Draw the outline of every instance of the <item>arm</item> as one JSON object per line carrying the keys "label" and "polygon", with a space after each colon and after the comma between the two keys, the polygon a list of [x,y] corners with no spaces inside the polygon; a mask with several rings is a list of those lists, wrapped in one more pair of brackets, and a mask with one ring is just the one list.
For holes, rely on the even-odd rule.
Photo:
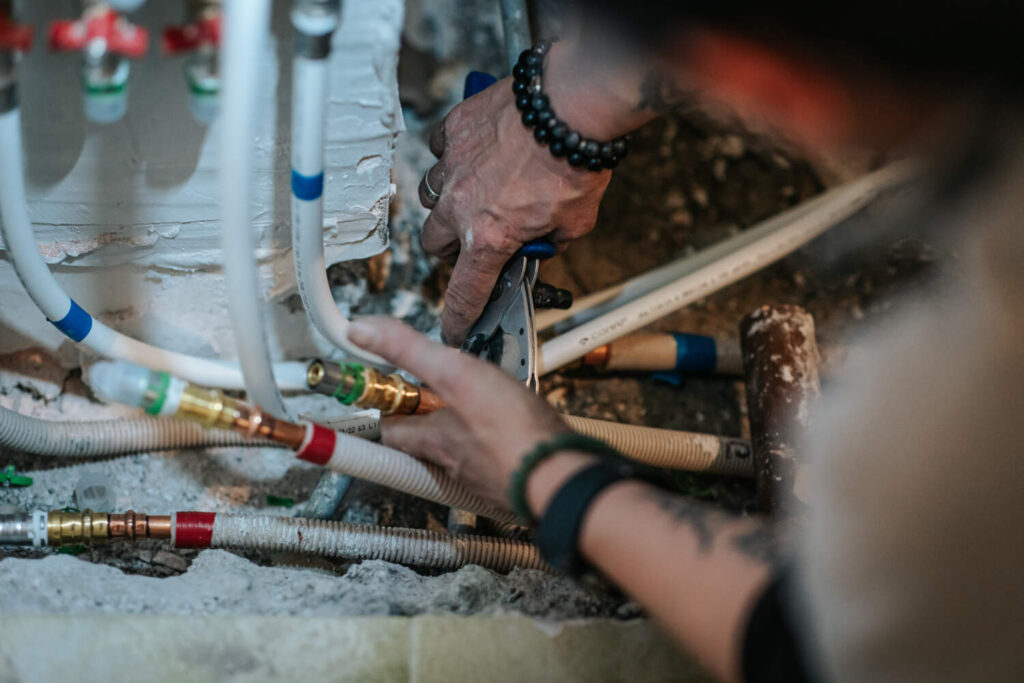
{"label": "arm", "polygon": [[[638,482],[621,482],[601,492],[587,513],[579,543],[584,556],[661,621],[677,638],[724,680],[739,680],[741,640],[751,606],[771,576],[771,539],[765,527],[754,520],[737,518]],[[540,397],[527,391],[493,365],[432,342],[392,318],[372,318],[355,320],[349,333],[353,341],[417,375],[442,397],[447,407],[430,415],[395,419],[384,424],[384,443],[441,465],[471,489],[495,503],[507,507],[508,485],[524,454],[536,444],[568,429],[560,418]],[[541,515],[562,483],[594,458],[586,454],[562,453],[542,462],[530,475],[527,500],[536,514]]]}
{"label": "arm", "polygon": [[[750,610],[772,576],[773,536],[763,523],[753,519],[742,519],[640,482],[624,482],[608,489],[595,500],[586,516],[580,538],[580,549],[587,560],[638,602],[721,679],[735,681],[740,679],[741,648]],[[582,455],[564,455],[542,464],[530,479],[528,491],[534,514],[541,514],[552,496],[570,475],[590,460]]]}
{"label": "arm", "polygon": [[[520,113],[515,107],[509,77],[455,107],[431,134],[430,147],[439,160],[428,172],[426,181],[441,197],[434,203],[421,182],[420,200],[431,212],[423,227],[421,239],[426,251],[455,262],[442,317],[442,333],[446,341],[457,345],[478,317],[505,262],[525,242],[544,236],[560,247],[592,230],[599,204],[612,172],[593,173],[577,169],[552,156],[520,121]],[[600,140],[610,140],[651,120],[680,95],[677,90],[665,88],[647,63],[621,54],[612,58],[577,41],[556,42],[544,62],[544,87],[558,116],[583,135]]]}

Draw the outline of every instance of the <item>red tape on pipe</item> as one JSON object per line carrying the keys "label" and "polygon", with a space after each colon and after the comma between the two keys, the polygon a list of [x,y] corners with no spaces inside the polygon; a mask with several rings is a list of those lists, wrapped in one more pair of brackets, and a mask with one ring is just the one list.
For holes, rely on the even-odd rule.
{"label": "red tape on pipe", "polygon": [[210,546],[216,513],[208,512],[177,512],[176,516],[175,531],[175,548],[206,548]]}
{"label": "red tape on pipe", "polygon": [[321,466],[325,466],[332,456],[336,445],[337,436],[335,431],[317,424],[313,424],[311,436],[307,444],[297,452],[297,457]]}

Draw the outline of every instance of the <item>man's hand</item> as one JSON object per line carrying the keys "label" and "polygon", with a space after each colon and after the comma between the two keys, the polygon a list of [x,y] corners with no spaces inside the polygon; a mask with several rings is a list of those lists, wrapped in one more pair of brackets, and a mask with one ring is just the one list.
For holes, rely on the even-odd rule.
{"label": "man's hand", "polygon": [[[532,132],[520,120],[521,113],[515,108],[510,78],[504,79],[455,107],[431,134],[430,149],[440,159],[420,184],[419,193],[422,204],[432,210],[423,227],[421,241],[426,251],[455,262],[441,320],[443,340],[457,346],[482,312],[502,267],[523,243],[544,236],[559,248],[593,229],[601,197],[610,179],[611,171],[595,173],[573,168],[562,159],[556,159],[532,137]],[[425,183],[441,197],[434,203]]]}
{"label": "man's hand", "polygon": [[525,454],[538,443],[569,430],[561,418],[543,401],[494,365],[434,342],[395,319],[382,316],[356,319],[350,327],[349,336],[354,343],[383,357],[398,367],[408,370],[425,382],[444,400],[447,407],[428,415],[394,418],[386,422],[382,431],[384,444],[443,466],[450,475],[497,506],[508,507],[509,480]]}

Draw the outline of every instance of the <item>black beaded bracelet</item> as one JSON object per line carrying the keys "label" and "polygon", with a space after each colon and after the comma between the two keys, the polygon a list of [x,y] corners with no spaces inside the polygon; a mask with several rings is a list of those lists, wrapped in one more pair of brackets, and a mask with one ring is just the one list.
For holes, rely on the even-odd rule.
{"label": "black beaded bracelet", "polygon": [[515,106],[522,112],[521,119],[524,125],[533,129],[533,137],[541,144],[546,144],[551,154],[557,158],[564,157],[571,166],[597,172],[614,168],[628,153],[629,136],[625,135],[608,142],[602,142],[585,138],[557,117],[548,97],[543,91],[543,61],[551,46],[551,41],[542,40],[531,48],[524,51],[513,69],[513,92],[515,96]]}

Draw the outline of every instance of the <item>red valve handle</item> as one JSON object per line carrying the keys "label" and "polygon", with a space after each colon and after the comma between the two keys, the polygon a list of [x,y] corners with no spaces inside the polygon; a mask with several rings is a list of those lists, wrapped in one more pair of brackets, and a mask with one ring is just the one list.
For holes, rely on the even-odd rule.
{"label": "red valve handle", "polygon": [[109,51],[131,58],[141,58],[147,53],[149,37],[147,29],[133,25],[110,8],[76,20],[61,20],[52,22],[50,26],[49,41],[51,49],[57,51],[80,51],[92,40],[99,38],[105,40]]}
{"label": "red valve handle", "polygon": [[220,41],[221,18],[219,14],[212,17],[201,19],[193,23],[176,26],[169,26],[163,30],[163,53],[171,55],[194,50],[203,45],[219,45]]}
{"label": "red valve handle", "polygon": [[14,23],[8,16],[0,14],[0,49],[11,51],[26,52],[30,49],[33,37],[33,31],[32,26]]}

